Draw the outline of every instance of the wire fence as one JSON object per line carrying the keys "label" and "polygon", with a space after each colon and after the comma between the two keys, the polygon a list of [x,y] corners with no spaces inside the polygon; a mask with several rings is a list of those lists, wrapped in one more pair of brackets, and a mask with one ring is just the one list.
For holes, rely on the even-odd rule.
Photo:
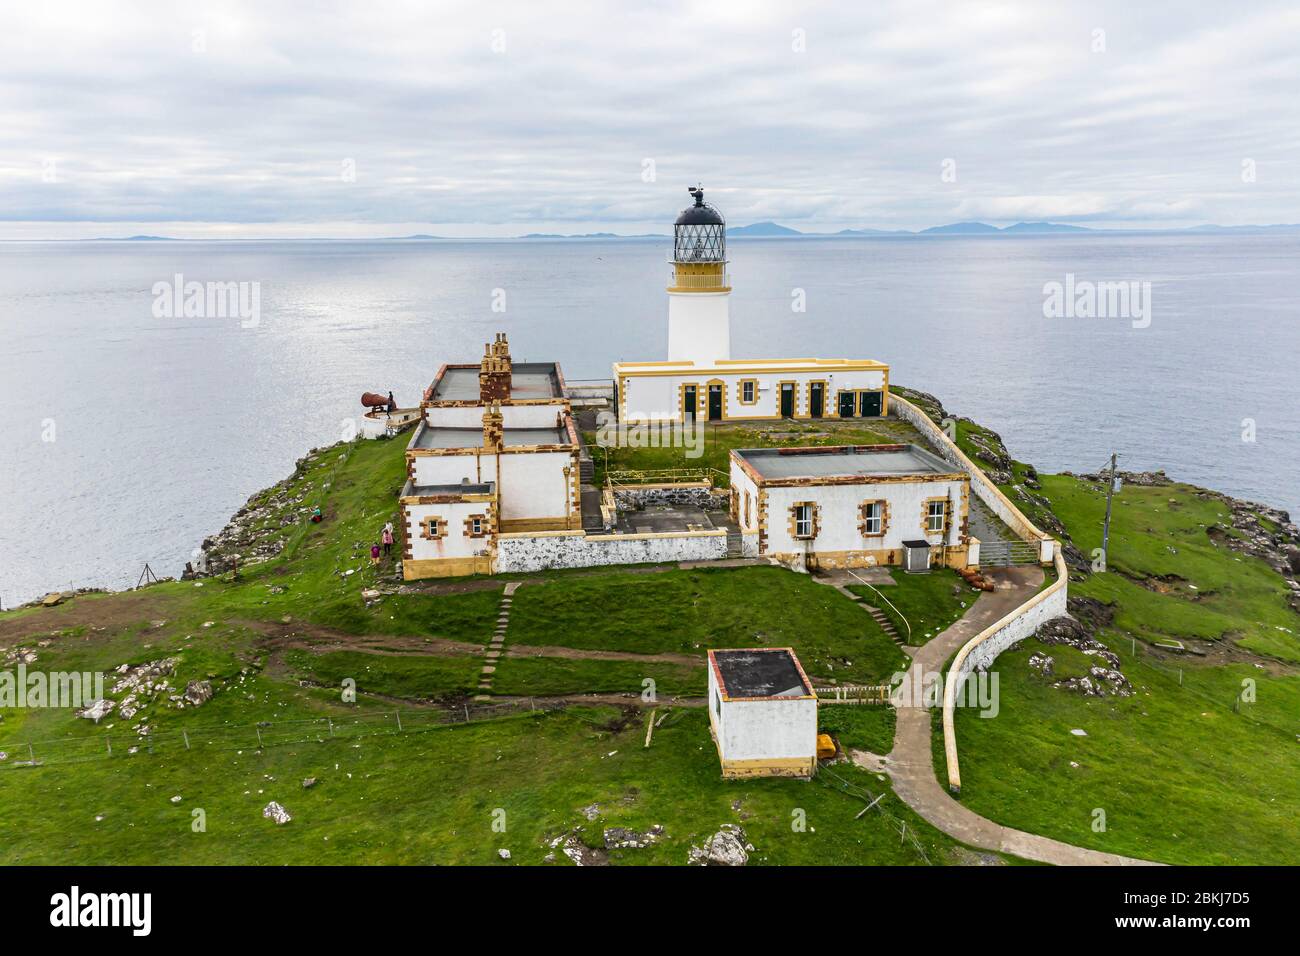
{"label": "wire fence", "polygon": [[874,794],[867,788],[849,781],[827,767],[821,767],[814,779],[823,785],[866,803],[855,819],[871,810],[876,811],[900,836],[900,844],[909,845],[926,865],[933,865],[916,834],[915,828],[909,828],[906,822],[897,818],[882,806],[885,793]]}
{"label": "wire fence", "polygon": [[529,700],[438,709],[398,710],[349,715],[261,722],[250,725],[221,725],[201,726],[145,734],[100,734],[0,744],[0,769],[69,764],[198,750],[257,750],[289,744],[405,734],[529,713],[546,713],[567,708],[568,702]]}
{"label": "wire fence", "polygon": [[1198,668],[1184,668],[1168,663],[1153,656],[1153,651],[1142,641],[1130,636],[1129,656],[1134,663],[1160,673],[1176,681],[1183,691],[1197,696],[1214,706],[1225,708],[1235,714],[1254,723],[1288,735],[1294,734],[1296,730],[1277,724],[1251,713],[1251,703],[1244,698],[1244,686],[1230,696],[1225,693],[1212,693],[1195,686]]}

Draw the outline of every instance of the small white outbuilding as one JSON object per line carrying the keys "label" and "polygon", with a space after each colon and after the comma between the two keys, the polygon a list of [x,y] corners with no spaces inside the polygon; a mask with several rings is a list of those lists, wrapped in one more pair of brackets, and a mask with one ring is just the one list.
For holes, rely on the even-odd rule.
{"label": "small white outbuilding", "polygon": [[719,753],[723,778],[766,776],[812,777],[817,767],[817,696],[791,648],[750,648],[708,651],[709,713],[712,734]]}

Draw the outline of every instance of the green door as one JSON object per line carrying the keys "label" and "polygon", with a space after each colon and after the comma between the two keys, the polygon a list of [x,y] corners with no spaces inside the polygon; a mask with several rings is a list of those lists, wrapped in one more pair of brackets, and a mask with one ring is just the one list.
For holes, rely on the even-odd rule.
{"label": "green door", "polygon": [[839,417],[844,418],[851,418],[855,416],[855,392],[841,392],[838,397],[839,413]]}
{"label": "green door", "polygon": [[795,413],[795,402],[794,385],[791,383],[784,383],[781,385],[780,404],[780,413],[782,418],[793,418]]}
{"label": "green door", "polygon": [[880,417],[882,409],[882,392],[861,392],[861,415],[864,417]]}
{"label": "green door", "polygon": [[723,412],[723,399],[722,390],[723,386],[719,385],[708,385],[708,421],[721,421]]}
{"label": "green door", "polygon": [[697,390],[695,385],[685,385],[683,388],[683,422],[692,422],[695,420],[697,411]]}
{"label": "green door", "polygon": [[822,418],[824,411],[824,390],[825,386],[819,382],[810,383],[809,410],[809,414],[811,418]]}

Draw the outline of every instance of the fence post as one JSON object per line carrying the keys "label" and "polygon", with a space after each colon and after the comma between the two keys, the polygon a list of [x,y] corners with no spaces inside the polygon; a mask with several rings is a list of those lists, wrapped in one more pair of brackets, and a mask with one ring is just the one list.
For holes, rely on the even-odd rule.
{"label": "fence post", "polygon": [[327,717],[327,721],[329,726],[329,736],[333,737],[333,729],[332,718]]}
{"label": "fence post", "polygon": [[259,727],[255,727],[255,732],[257,736],[258,744],[260,750],[263,746],[263,743]]}
{"label": "fence post", "polygon": [[400,733],[403,729],[400,717],[400,711],[395,710],[395,716],[398,729]]}
{"label": "fence post", "polygon": [[1178,673],[1179,683],[1180,687],[1183,686],[1183,671],[1180,667]]}
{"label": "fence post", "polygon": [[111,740],[106,734],[107,753],[111,756],[112,752],[111,745]]}
{"label": "fence post", "polygon": [[469,713],[467,704],[463,704],[465,719],[467,724],[470,720]]}
{"label": "fence post", "polygon": [[182,732],[185,745],[186,749],[190,751],[190,744],[188,740],[188,736],[186,730],[183,729]]}
{"label": "fence post", "polygon": [[35,764],[34,751],[32,744],[29,741],[29,756],[30,760],[33,765]]}

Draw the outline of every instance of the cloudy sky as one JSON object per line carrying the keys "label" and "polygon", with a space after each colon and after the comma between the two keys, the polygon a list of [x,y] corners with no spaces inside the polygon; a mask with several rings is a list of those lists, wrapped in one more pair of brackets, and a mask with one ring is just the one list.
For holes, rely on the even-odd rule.
{"label": "cloudy sky", "polygon": [[159,234],[176,236],[503,235],[532,231],[661,231],[698,179],[734,224],[770,219],[808,230],[862,227],[914,228],[970,218],[1001,222],[1038,219],[1120,226],[1299,222],[1300,211],[1300,7],[1293,2],[860,2],[585,2],[569,5],[535,2],[134,2],[44,0],[7,6],[0,36],[0,238]]}

